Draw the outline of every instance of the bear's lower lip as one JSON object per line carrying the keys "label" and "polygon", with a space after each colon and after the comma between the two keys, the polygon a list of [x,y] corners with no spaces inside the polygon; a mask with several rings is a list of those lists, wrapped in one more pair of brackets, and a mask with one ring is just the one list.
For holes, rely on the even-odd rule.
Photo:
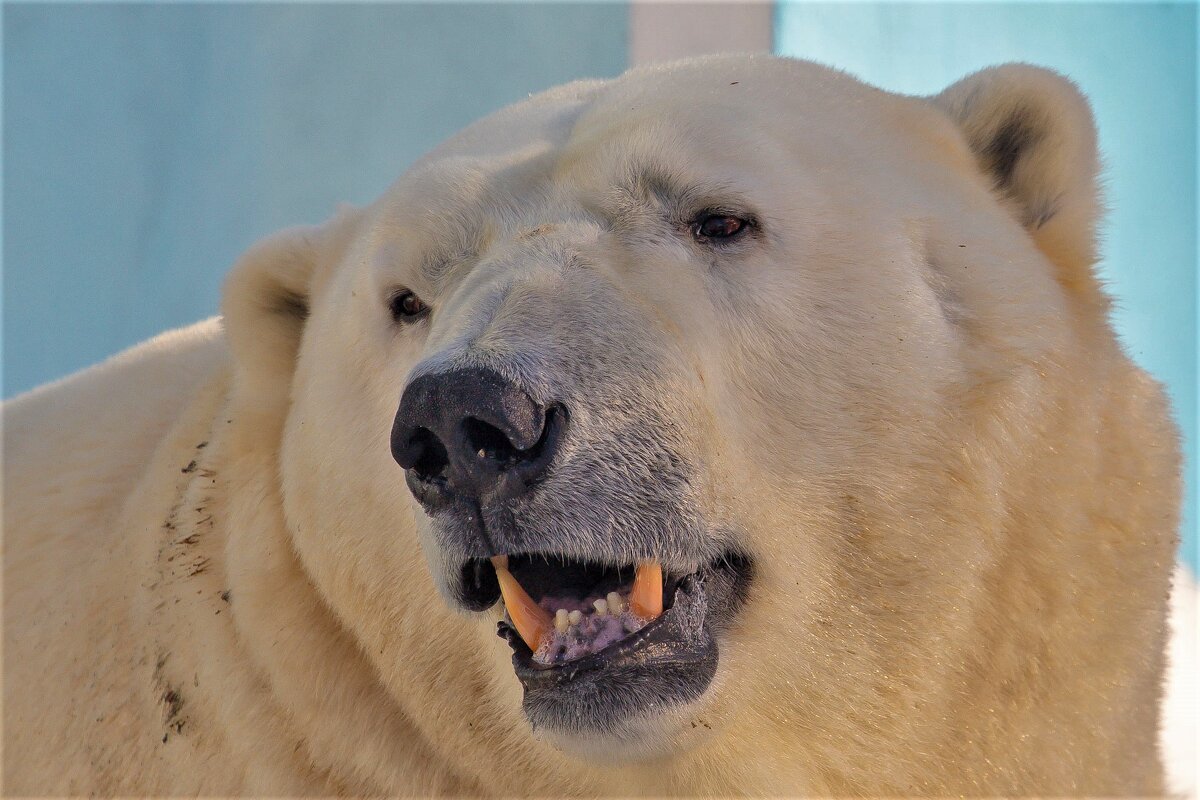
{"label": "bear's lower lip", "polygon": [[550,666],[536,662],[529,648],[506,622],[500,622],[497,631],[513,648],[513,668],[524,689],[523,709],[532,726],[569,734],[611,733],[630,720],[698,699],[710,685],[718,664],[718,647],[714,632],[724,627],[740,602],[750,576],[750,562],[743,558],[728,558],[679,580],[671,606],[650,624],[599,652],[569,662]]}

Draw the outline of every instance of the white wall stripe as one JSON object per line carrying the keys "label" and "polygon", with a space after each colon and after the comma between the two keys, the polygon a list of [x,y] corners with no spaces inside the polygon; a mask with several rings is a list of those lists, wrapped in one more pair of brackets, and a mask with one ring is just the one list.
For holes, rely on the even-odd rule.
{"label": "white wall stripe", "polygon": [[629,57],[631,66],[719,52],[771,52],[773,45],[774,2],[726,0],[715,2],[696,2],[692,0],[632,0],[630,7]]}

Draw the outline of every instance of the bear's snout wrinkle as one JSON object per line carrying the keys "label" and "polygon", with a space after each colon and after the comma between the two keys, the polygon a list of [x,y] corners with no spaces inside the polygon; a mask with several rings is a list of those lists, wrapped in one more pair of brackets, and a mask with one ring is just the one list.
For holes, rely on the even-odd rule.
{"label": "bear's snout wrinkle", "polygon": [[405,470],[407,486],[430,514],[460,500],[485,505],[503,502],[525,493],[546,474],[558,451],[566,421],[566,409],[561,403],[539,404],[520,387],[490,368],[473,367],[423,374],[411,382],[404,391],[391,432],[391,448],[394,459]]}

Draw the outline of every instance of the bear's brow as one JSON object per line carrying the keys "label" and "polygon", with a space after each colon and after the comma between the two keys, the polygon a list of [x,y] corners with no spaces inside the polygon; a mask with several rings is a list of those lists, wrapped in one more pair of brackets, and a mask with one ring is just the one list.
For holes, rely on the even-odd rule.
{"label": "bear's brow", "polygon": [[626,180],[622,181],[618,188],[640,204],[656,206],[666,212],[668,218],[677,219],[707,208],[747,208],[751,205],[742,191],[722,181],[704,182],[689,179],[679,172],[659,164],[632,166],[626,173]]}
{"label": "bear's brow", "polygon": [[645,167],[635,172],[634,185],[642,191],[656,197],[666,203],[676,204],[690,195],[695,193],[696,187],[693,186],[680,175],[659,165]]}
{"label": "bear's brow", "polygon": [[489,236],[489,225],[485,222],[471,224],[462,219],[456,220],[442,221],[443,226],[434,244],[421,252],[416,262],[418,273],[431,283],[436,285],[458,266],[477,259],[481,249]]}

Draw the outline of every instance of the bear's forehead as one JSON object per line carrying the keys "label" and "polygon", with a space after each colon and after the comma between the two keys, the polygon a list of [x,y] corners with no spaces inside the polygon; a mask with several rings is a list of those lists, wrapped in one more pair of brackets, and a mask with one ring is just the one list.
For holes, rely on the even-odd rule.
{"label": "bear's forehead", "polygon": [[374,207],[373,249],[388,249],[387,261],[436,264],[468,260],[493,238],[562,221],[586,219],[619,226],[619,216],[647,197],[683,213],[741,204],[753,213],[812,206],[814,195],[861,191],[878,182],[892,165],[910,160],[928,138],[923,104],[869,87],[847,75],[808,62],[717,57],[634,71],[614,80],[579,82],[538,94],[476,122],[431,151],[395,182]]}
{"label": "bear's forehead", "polygon": [[[424,203],[437,193],[468,200],[486,183],[496,184],[518,195],[530,196],[540,182],[585,190],[654,172],[685,176],[700,173],[727,180],[779,162],[760,152],[784,142],[798,145],[811,139],[810,148],[845,146],[848,137],[865,148],[879,136],[904,136],[908,126],[890,123],[900,98],[865,85],[847,75],[806,61],[714,57],[632,71],[615,80],[578,82],[540,93],[488,116],[460,131],[418,161],[388,192],[392,199],[418,195]],[[590,179],[603,185],[589,188]]]}

